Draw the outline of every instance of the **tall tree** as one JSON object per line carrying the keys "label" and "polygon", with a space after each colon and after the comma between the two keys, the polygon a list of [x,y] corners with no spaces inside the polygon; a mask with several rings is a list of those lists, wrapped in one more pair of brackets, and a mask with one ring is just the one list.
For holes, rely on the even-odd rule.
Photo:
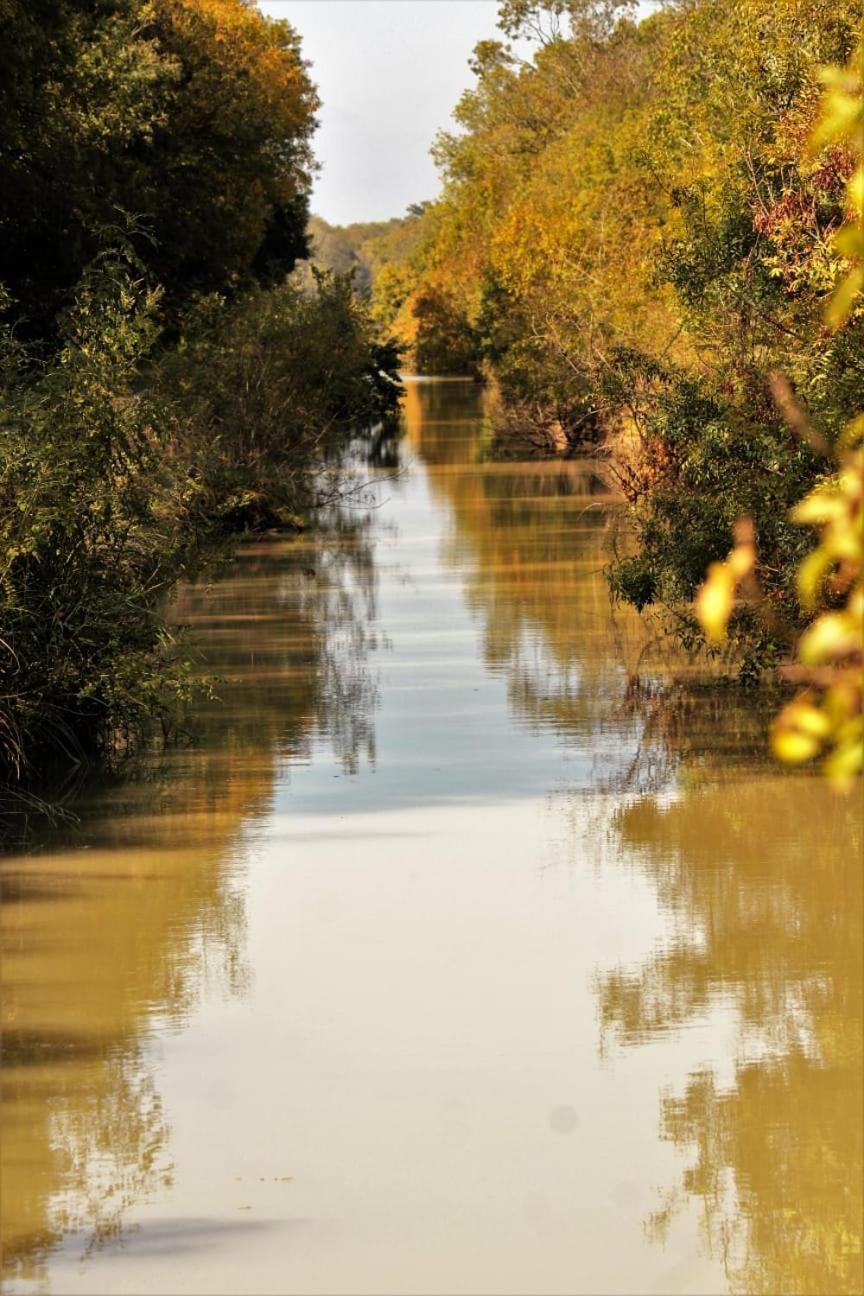
{"label": "tall tree", "polygon": [[307,250],[304,235],[312,162],[310,143],[318,103],[295,31],[288,23],[265,18],[247,0],[1,0],[0,11],[0,275],[31,334],[50,334],[55,316],[86,265],[119,223],[132,228],[137,250],[155,278],[165,285],[165,310],[176,311],[197,291],[229,290],[247,279],[271,281],[284,275]]}

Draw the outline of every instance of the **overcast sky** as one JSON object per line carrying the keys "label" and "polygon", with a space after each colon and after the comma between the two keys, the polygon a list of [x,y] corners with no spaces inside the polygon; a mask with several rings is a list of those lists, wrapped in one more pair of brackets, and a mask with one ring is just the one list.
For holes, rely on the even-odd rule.
{"label": "overcast sky", "polygon": [[266,14],[287,18],[300,33],[323,104],[314,146],[322,168],[315,185],[312,209],[333,225],[402,215],[409,203],[434,197],[439,183],[428,152],[437,131],[449,124],[451,112],[462,91],[474,82],[466,61],[478,40],[494,36],[498,0],[259,0]]}

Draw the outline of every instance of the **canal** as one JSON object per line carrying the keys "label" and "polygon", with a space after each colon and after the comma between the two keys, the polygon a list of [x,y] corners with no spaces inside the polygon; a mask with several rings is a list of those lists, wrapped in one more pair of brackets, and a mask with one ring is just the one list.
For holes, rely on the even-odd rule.
{"label": "canal", "polygon": [[669,692],[646,626],[610,602],[603,575],[617,527],[601,464],[492,461],[482,388],[468,381],[408,381],[401,438],[385,442],[316,536],[247,542],[224,575],[180,590],[175,608],[219,699],[199,703],[188,742],[136,757],[75,804],[76,815],[4,862],[3,1289],[11,1293],[772,1293],[860,1292],[862,931],[859,809],[813,776],[780,772],[765,754],[764,716],[749,696],[694,687]]}

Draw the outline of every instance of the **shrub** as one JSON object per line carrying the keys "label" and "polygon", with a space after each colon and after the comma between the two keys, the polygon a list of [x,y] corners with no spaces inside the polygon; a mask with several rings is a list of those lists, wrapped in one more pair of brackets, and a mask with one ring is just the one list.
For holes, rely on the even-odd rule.
{"label": "shrub", "polygon": [[203,489],[198,509],[211,520],[233,530],[258,523],[273,524],[310,504],[311,473],[345,437],[347,426],[388,417],[399,406],[398,351],[391,343],[379,344],[367,310],[353,293],[351,277],[315,272],[315,290],[311,295],[291,280],[272,290],[257,290],[233,306],[217,295],[202,301],[177,349],[165,356],[153,374],[156,387],[171,404],[171,418]]}
{"label": "shrub", "polygon": [[80,757],[104,740],[109,726],[133,725],[145,714],[163,712],[171,651],[157,608],[177,574],[189,544],[184,519],[195,490],[164,452],[162,433],[148,394],[136,390],[139,363],[153,345],[157,294],[148,290],[128,259],[112,254],[100,257],[83,278],[70,311],[61,322],[59,350],[45,359],[20,346],[7,328],[2,337],[3,388],[0,397],[0,537],[4,556],[0,579],[0,744],[0,764],[20,778],[48,748]]}
{"label": "shrub", "polygon": [[217,296],[202,301],[179,348],[158,352],[159,293],[149,289],[134,257],[116,252],[97,257],[79,286],[73,306],[60,323],[58,348],[46,356],[20,344],[8,327],[0,340],[4,384],[0,396],[0,533],[5,557],[0,580],[0,762],[7,785],[19,785],[56,756],[85,760],[155,717],[167,726],[190,690],[191,666],[166,630],[160,610],[175,581],[208,555],[213,534],[285,521],[286,512],[311,503],[316,470],[359,419],[371,422],[398,406],[397,351],[375,343],[368,315],[352,295],[350,280],[321,275],[314,297],[289,284],[229,304]]}

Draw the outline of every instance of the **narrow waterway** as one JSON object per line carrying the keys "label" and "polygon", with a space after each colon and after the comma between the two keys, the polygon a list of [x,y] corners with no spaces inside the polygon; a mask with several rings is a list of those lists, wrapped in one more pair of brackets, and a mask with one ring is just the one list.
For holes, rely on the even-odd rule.
{"label": "narrow waterway", "polygon": [[221,579],[181,591],[175,615],[189,628],[222,701],[200,706],[195,742],[135,761],[76,807],[80,818],[4,864],[3,1288],[11,1293],[297,1293],[851,1293],[860,1291],[862,945],[860,808],[809,775],[781,775],[765,757],[761,720],[739,696],[678,699],[627,685],[647,639],[637,620],[611,608],[603,579],[613,510],[592,465],[490,463],[481,389],[468,382],[409,382],[402,439],[379,446],[371,478],[317,539],[249,543]]}

